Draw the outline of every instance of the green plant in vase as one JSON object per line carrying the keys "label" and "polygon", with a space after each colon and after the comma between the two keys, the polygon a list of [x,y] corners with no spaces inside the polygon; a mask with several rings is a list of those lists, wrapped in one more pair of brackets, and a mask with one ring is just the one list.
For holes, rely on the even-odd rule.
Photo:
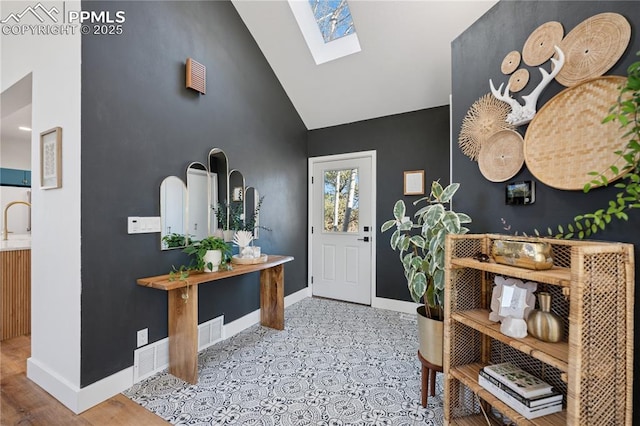
{"label": "green plant in vase", "polygon": [[[231,247],[221,238],[213,236],[209,236],[201,240],[193,240],[184,250],[184,252],[195,257],[195,264],[192,268],[199,271],[208,271],[208,272],[217,270],[219,264],[228,268],[228,262],[231,257]],[[214,250],[220,252],[219,256],[215,258],[220,260],[217,262],[209,259],[209,257]]]}
{"label": "green plant in vase", "polygon": [[[453,183],[444,188],[438,181],[433,181],[429,196],[421,198],[413,203],[414,205],[425,204],[414,213],[413,218],[406,217],[407,212],[404,200],[398,200],[395,204],[393,210],[394,219],[386,221],[380,231],[385,232],[395,227],[390,239],[391,248],[398,252],[411,298],[417,303],[424,302],[424,306],[418,307],[418,320],[420,332],[420,354],[434,365],[442,365],[442,325],[444,301],[445,273],[445,242],[447,234],[465,234],[469,230],[463,225],[471,222],[471,218],[463,213],[457,213],[445,207],[452,199],[459,187],[459,183]],[[436,324],[431,321],[424,321],[423,318],[435,320]]]}

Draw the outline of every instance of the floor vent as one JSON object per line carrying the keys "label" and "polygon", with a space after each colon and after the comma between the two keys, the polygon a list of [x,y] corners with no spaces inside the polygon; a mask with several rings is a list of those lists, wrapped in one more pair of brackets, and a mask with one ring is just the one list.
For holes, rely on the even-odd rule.
{"label": "floor vent", "polygon": [[[166,338],[145,346],[134,351],[134,377],[133,382],[136,383],[169,367],[169,340]],[[198,335],[199,339],[198,346],[198,352],[222,340],[223,338],[223,332],[224,316],[220,316],[198,326]]]}
{"label": "floor vent", "polygon": [[224,316],[221,316],[199,325],[198,330],[199,336],[198,351],[203,350],[216,343],[223,339],[222,330],[223,330]]}

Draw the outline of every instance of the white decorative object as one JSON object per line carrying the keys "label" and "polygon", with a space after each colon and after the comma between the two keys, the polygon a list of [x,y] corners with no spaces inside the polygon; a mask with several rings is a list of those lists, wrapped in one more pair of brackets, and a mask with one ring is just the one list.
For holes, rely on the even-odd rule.
{"label": "white decorative object", "polygon": [[501,321],[500,331],[507,336],[518,338],[522,338],[527,336],[527,327],[526,320],[530,311],[535,307],[535,298],[534,293],[537,288],[537,283],[530,281],[525,283],[519,279],[496,276],[494,280],[496,285],[493,290],[491,305],[491,311],[489,317],[490,321]]}
{"label": "white decorative object", "polygon": [[245,247],[249,245],[253,239],[252,233],[249,231],[237,231],[234,236],[233,239],[233,243],[240,247]]}
{"label": "white decorative object", "polygon": [[237,231],[233,238],[233,243],[239,247],[239,251],[240,257],[247,258],[253,258],[253,249],[249,245],[253,239],[253,234],[249,231]]}
{"label": "white decorative object", "polygon": [[501,324],[500,331],[504,334],[511,337],[518,338],[523,338],[527,336],[527,325],[524,319],[520,318],[515,318],[508,316],[503,319]]}
{"label": "white decorative object", "polygon": [[[535,297],[534,293],[537,288],[537,283],[530,281],[525,283],[521,280],[514,278],[505,278],[501,276],[496,276],[494,280],[495,285],[493,289],[490,308],[489,320],[496,322],[502,321],[507,316],[518,317],[526,320],[530,312],[535,307]],[[524,300],[520,299],[524,296]]]}
{"label": "white decorative object", "polygon": [[538,98],[547,85],[555,78],[562,68],[565,62],[565,55],[558,46],[554,46],[559,59],[551,58],[553,65],[551,73],[548,73],[543,67],[538,67],[542,75],[542,80],[534,90],[528,95],[522,97],[526,104],[523,106],[509,95],[510,86],[508,82],[503,93],[502,90],[504,83],[500,84],[499,88],[496,90],[491,79],[490,80],[491,93],[498,99],[507,103],[511,106],[512,111],[507,116],[506,121],[512,125],[519,126],[530,122],[533,118],[536,112]]}

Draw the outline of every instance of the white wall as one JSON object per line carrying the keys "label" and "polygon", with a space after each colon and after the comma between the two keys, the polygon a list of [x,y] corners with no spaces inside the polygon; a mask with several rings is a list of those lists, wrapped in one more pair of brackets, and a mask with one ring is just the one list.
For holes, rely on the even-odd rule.
{"label": "white wall", "polygon": [[[55,126],[63,127],[62,146],[63,188],[43,191],[35,184],[32,190],[33,211],[32,216],[32,344],[31,357],[28,362],[28,376],[71,409],[77,411],[77,391],[80,386],[80,295],[81,291],[80,258],[80,153],[81,41],[79,32],[74,35],[45,36],[39,35],[0,35],[1,49],[0,89],[3,91],[29,73],[33,72],[31,162],[32,182],[39,182],[39,133]],[[11,12],[19,12],[31,3],[1,1],[0,16],[4,17]],[[80,1],[66,1],[66,10],[81,10]],[[63,11],[62,2],[46,2],[42,4],[48,8],[55,6]]]}

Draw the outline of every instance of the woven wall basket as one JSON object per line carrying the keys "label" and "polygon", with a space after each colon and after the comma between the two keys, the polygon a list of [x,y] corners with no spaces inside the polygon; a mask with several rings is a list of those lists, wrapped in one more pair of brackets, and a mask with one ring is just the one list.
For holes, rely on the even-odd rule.
{"label": "woven wall basket", "polygon": [[530,123],[524,139],[524,156],[526,164],[531,173],[544,184],[558,189],[569,190],[581,190],[592,178],[588,173],[593,171],[603,172],[610,182],[620,177],[622,173],[615,175],[608,169],[614,164],[621,168],[625,163],[613,151],[624,149],[628,140],[621,138],[624,133],[617,122],[602,123],[603,118],[608,115],[610,107],[615,104],[621,87],[626,81],[626,77],[614,76],[606,76],[594,79],[564,90],[547,102]]}
{"label": "woven wall basket", "polygon": [[559,44],[563,38],[564,32],[562,24],[556,21],[551,21],[543,24],[534,30],[527,39],[523,47],[522,58],[525,63],[530,66],[537,66],[542,64],[552,57],[555,52],[554,46]]}
{"label": "woven wall basket", "polygon": [[464,154],[473,160],[477,161],[480,150],[485,141],[500,130],[507,129],[514,129],[515,127],[507,122],[506,118],[511,109],[507,103],[497,99],[490,93],[483,96],[473,103],[463,120],[458,140],[460,148]]}
{"label": "woven wall basket", "polygon": [[629,43],[631,35],[631,26],[625,17],[616,13],[603,13],[593,16],[582,22],[569,32],[559,45],[566,57],[565,63],[556,78],[559,83],[567,87],[574,86],[589,79],[604,75],[621,58]]}
{"label": "woven wall basket", "polygon": [[494,182],[502,182],[512,178],[519,172],[522,167],[524,162],[523,151],[523,138],[516,130],[502,130],[491,136],[483,145],[480,151],[478,159],[478,166],[483,176],[488,180]]}

